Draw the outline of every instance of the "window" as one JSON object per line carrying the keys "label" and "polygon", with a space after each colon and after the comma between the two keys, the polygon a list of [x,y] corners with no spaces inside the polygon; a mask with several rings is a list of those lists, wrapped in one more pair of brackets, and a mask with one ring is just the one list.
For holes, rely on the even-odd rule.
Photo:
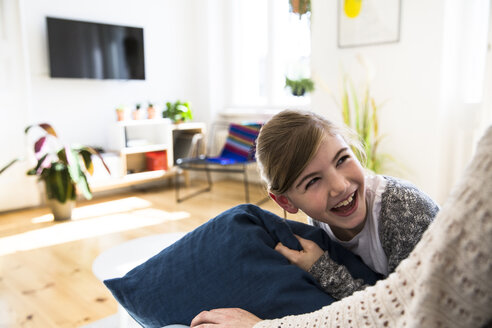
{"label": "window", "polygon": [[279,107],[305,105],[309,104],[309,95],[302,97],[291,96],[289,89],[285,89],[285,76],[294,79],[305,77],[310,77],[310,24],[308,15],[299,16],[289,11],[289,0],[235,0],[232,9],[233,38],[232,43],[232,68],[230,77],[232,82],[232,107]]}

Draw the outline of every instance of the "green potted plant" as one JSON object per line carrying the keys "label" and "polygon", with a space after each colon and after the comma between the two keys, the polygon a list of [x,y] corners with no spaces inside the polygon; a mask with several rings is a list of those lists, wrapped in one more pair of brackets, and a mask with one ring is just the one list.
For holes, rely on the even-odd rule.
{"label": "green potted plant", "polygon": [[179,100],[173,103],[168,101],[164,110],[162,114],[163,118],[167,118],[171,119],[175,123],[179,123],[187,121],[192,120],[193,117],[189,102],[182,102]]}
{"label": "green potted plant", "polygon": [[[24,133],[28,134],[35,129],[40,131],[39,138],[34,144],[34,155],[36,159],[36,165],[31,169],[27,171],[27,175],[37,175],[39,180],[44,182],[46,192],[47,202],[53,212],[55,220],[63,220],[71,218],[71,209],[73,208],[78,190],[87,199],[91,199],[92,195],[87,178],[87,174],[93,174],[92,155],[97,155],[109,173],[109,170],[99,153],[91,147],[76,145],[65,145],[61,142],[52,126],[46,123],[27,126]],[[8,168],[20,159],[14,159],[1,169],[0,174]]]}
{"label": "green potted plant", "polygon": [[289,0],[290,10],[290,11],[299,15],[299,19],[301,19],[303,14],[305,14],[311,11],[311,5],[310,0]]}
{"label": "green potted plant", "polygon": [[297,96],[304,96],[306,92],[312,92],[314,89],[314,82],[309,78],[304,78],[293,80],[286,77],[285,87],[290,88],[292,95]]}
{"label": "green potted plant", "polygon": [[396,163],[395,159],[388,154],[382,153],[379,150],[380,143],[383,138],[379,130],[379,110],[382,105],[377,103],[371,93],[369,83],[364,86],[362,90],[356,90],[352,81],[346,73],[343,77],[341,102],[340,106],[344,123],[355,131],[361,140],[365,153],[364,160],[356,151],[356,155],[362,160],[366,161],[366,168],[376,173],[382,173],[388,169],[390,163]]}

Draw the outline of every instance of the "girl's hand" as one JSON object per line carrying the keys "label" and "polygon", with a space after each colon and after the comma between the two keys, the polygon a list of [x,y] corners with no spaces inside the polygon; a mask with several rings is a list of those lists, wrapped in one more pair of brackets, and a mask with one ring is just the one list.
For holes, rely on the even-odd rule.
{"label": "girl's hand", "polygon": [[247,311],[237,308],[224,308],[220,309],[216,309],[209,311],[203,311],[194,318],[191,323],[191,327],[204,328],[214,327],[219,328],[252,328],[257,323],[261,321],[259,318]]}
{"label": "girl's hand", "polygon": [[314,242],[310,240],[301,237],[297,235],[294,236],[299,240],[303,250],[299,251],[288,248],[281,243],[276,244],[275,250],[282,254],[284,256],[292,263],[304,270],[308,271],[315,262],[323,255],[324,251]]}

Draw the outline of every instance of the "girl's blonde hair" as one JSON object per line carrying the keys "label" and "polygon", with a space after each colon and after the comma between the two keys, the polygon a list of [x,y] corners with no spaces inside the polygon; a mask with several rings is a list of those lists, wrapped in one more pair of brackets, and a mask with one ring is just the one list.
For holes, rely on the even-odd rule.
{"label": "girl's blonde hair", "polygon": [[273,116],[262,128],[257,139],[256,155],[261,176],[267,186],[268,192],[278,195],[284,193],[288,190],[317,152],[325,134],[341,136],[363,162],[365,158],[363,148],[356,134],[345,125],[339,126],[319,115],[312,112],[292,110],[285,110]]}

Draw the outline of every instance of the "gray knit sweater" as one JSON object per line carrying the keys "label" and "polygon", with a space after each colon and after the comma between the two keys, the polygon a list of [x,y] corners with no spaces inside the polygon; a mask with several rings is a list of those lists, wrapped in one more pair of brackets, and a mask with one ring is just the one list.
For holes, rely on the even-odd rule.
{"label": "gray knit sweater", "polygon": [[[407,257],[421,238],[423,234],[440,209],[432,199],[408,182],[391,177],[385,176],[387,182],[386,187],[381,196],[381,209],[379,217],[379,233],[383,249],[388,260],[388,272],[392,273],[401,261]],[[362,280],[353,278],[345,267],[332,260],[326,251],[322,257],[311,267],[309,271],[325,291],[338,300],[366,287]],[[319,221],[313,220],[313,226],[320,226]]]}

